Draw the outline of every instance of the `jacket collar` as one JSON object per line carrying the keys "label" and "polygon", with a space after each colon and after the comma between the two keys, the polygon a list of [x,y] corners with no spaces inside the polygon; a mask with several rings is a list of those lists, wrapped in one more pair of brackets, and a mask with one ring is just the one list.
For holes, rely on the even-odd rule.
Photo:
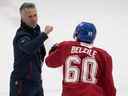
{"label": "jacket collar", "polygon": [[41,29],[40,28],[38,24],[34,27],[34,28],[29,26],[22,21],[21,22],[21,27],[26,30],[30,32],[34,30],[36,31]]}

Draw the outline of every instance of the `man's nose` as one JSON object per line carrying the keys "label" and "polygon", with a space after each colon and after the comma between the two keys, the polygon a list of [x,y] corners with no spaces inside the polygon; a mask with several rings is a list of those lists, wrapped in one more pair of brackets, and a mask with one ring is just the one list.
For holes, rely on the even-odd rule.
{"label": "man's nose", "polygon": [[30,19],[34,22],[38,20],[36,19],[38,18],[34,17]]}

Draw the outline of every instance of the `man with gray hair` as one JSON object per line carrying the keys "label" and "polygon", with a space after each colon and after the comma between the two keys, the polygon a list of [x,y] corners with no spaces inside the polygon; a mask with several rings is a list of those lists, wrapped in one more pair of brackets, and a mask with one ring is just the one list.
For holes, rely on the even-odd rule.
{"label": "man with gray hair", "polygon": [[47,36],[53,29],[53,27],[48,25],[45,28],[44,32],[41,32],[40,27],[37,23],[38,19],[37,12],[35,5],[36,4],[30,3],[23,3],[20,8],[21,21],[21,25],[17,30],[16,34],[13,41],[14,53],[14,69],[11,75],[10,82],[10,96],[44,96],[42,85],[41,72],[42,63],[44,59],[46,52],[44,44],[44,41],[49,37]]}

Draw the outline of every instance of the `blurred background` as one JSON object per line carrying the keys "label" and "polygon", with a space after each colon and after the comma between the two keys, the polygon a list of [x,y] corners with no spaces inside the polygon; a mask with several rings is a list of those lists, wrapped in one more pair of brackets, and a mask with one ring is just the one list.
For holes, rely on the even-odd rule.
{"label": "blurred background", "polygon": [[[10,74],[13,68],[13,45],[12,47],[13,38],[16,32],[16,30],[20,25],[19,6],[24,2],[32,2],[36,4],[38,10],[39,22],[38,22],[41,27],[42,31],[43,30],[45,25],[49,24],[54,26],[54,30],[49,36],[49,38],[45,43],[47,50],[48,51],[53,44],[57,42],[60,42],[64,40],[73,40],[72,35],[74,31],[76,25],[82,21],[85,21],[92,22],[96,25],[98,33],[96,39],[95,43],[94,45],[98,47],[102,48],[106,50],[112,55],[113,59],[113,73],[115,84],[117,91],[117,96],[128,96],[128,94],[126,91],[128,88],[128,84],[127,80],[128,80],[127,70],[128,66],[127,64],[128,44],[127,45],[128,37],[128,26],[127,28],[128,22],[128,11],[127,13],[128,5],[128,1],[126,0],[0,0],[0,96],[9,96],[9,84]],[[62,90],[61,86],[62,74],[61,76],[62,71],[61,68],[56,69],[52,69],[48,68],[44,63],[42,70],[42,76],[45,95],[46,96],[61,96],[61,90]]]}

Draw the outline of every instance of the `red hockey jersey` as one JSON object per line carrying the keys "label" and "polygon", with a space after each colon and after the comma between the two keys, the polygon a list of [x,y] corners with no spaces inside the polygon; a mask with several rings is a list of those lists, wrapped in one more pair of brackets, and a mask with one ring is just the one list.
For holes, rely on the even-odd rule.
{"label": "red hockey jersey", "polygon": [[46,61],[47,66],[55,68],[63,65],[63,87],[62,96],[116,96],[116,92],[113,81],[112,72],[112,60],[110,55],[105,51],[99,48],[93,47],[93,45],[90,45],[83,43],[75,41],[67,41],[60,43],[54,51],[49,54],[45,61]]}

